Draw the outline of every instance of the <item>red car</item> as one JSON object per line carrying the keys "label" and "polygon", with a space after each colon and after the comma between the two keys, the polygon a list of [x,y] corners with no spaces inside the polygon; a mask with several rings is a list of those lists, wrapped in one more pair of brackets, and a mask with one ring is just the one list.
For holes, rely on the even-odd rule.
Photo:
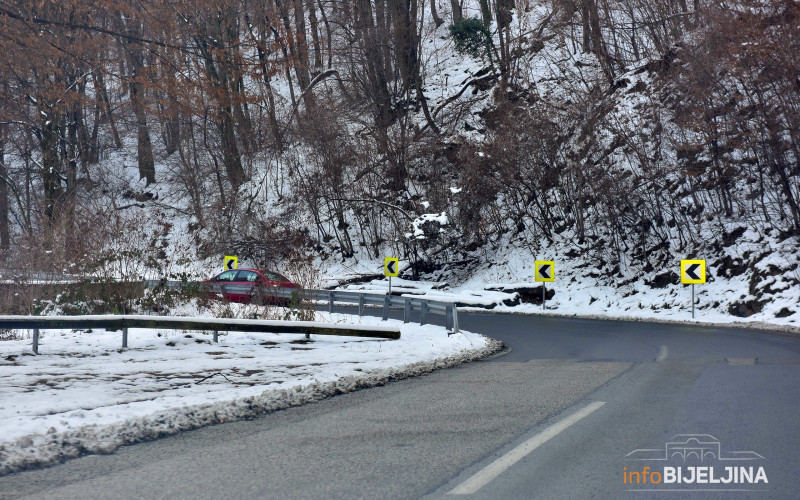
{"label": "red car", "polygon": [[291,290],[302,287],[282,275],[272,271],[244,268],[225,271],[204,282],[210,285],[209,295],[211,298],[222,299],[232,302],[245,303],[272,304],[288,304],[291,300]]}

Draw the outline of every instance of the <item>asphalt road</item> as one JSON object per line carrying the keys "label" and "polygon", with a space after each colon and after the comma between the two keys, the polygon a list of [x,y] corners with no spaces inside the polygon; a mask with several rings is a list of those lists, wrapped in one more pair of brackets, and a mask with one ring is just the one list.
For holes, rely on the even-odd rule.
{"label": "asphalt road", "polygon": [[[800,453],[800,338],[740,330],[487,314],[460,314],[461,327],[503,340],[511,350],[489,359],[267,415],[250,421],[223,424],[124,448],[111,455],[83,457],[57,466],[0,477],[1,498],[643,498],[798,498]],[[651,472],[680,467],[685,478],[691,467],[702,467],[704,482],[652,484],[627,473],[645,470]],[[709,483],[708,475],[711,466],[717,479],[725,476],[725,467],[762,469],[767,482]],[[702,463],[690,450],[704,450]]]}

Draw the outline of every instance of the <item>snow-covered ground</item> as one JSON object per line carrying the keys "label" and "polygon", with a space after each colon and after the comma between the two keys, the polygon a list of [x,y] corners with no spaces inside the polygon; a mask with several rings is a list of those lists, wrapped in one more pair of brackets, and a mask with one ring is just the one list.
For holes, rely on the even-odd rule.
{"label": "snow-covered ground", "polygon": [[[675,285],[658,291],[621,296],[615,287],[578,282],[564,277],[564,283],[547,283],[547,293],[555,292],[555,296],[547,300],[545,309],[540,305],[541,284],[532,280],[504,283],[486,284],[483,289],[464,285],[451,288],[435,289],[436,283],[412,282],[418,285],[413,288],[407,284],[401,284],[399,290],[392,284],[393,293],[459,304],[459,311],[485,312],[488,308],[495,313],[546,315],[550,316],[672,323],[691,323],[712,326],[727,326],[800,333],[800,291],[796,287],[790,290],[788,300],[775,301],[766,305],[764,311],[747,317],[734,317],[714,306],[712,299],[721,299],[726,293],[734,294],[738,291],[707,285],[696,285],[695,318],[691,316],[691,285]],[[374,280],[367,284],[345,286],[345,290],[386,291],[389,282],[383,280]],[[520,288],[536,295],[536,303],[532,303],[518,293]],[[794,313],[781,318],[773,316],[786,308]]]}
{"label": "snow-covered ground", "polygon": [[499,348],[499,343],[467,331],[449,336],[443,328],[430,325],[423,326],[395,321],[384,322],[377,318],[318,313],[317,319],[322,322],[396,326],[401,328],[401,340],[316,336],[307,341],[304,335],[232,333],[220,336],[219,344],[211,343],[211,333],[132,329],[129,334],[129,349],[121,350],[120,332],[52,330],[42,332],[39,356],[32,355],[30,335],[19,331],[16,339],[0,341],[0,475],[32,465],[44,465],[86,453],[109,453],[120,446],[207,425],[241,419],[418,374],[484,357]]}
{"label": "snow-covered ground", "polygon": [[[680,258],[706,259],[708,283],[695,286],[695,317],[691,318],[692,285],[657,283],[659,276],[681,271],[678,257],[671,268],[655,269],[646,273],[630,267],[617,277],[610,277],[607,268],[598,268],[589,256],[572,258],[566,255],[572,248],[568,241],[556,242],[550,250],[537,255],[511,245],[489,257],[480,266],[470,270],[466,279],[457,283],[392,279],[392,292],[458,304],[463,309],[490,310],[497,312],[595,318],[739,326],[800,333],[800,268],[786,272],[799,260],[795,238],[780,240],[772,235],[747,232],[738,242],[715,254],[703,255],[687,255]],[[349,281],[359,274],[374,275],[381,269],[382,262],[361,261],[357,266],[332,266],[323,282],[330,286]],[[541,306],[541,283],[534,281],[534,260],[555,260],[555,282],[547,283],[548,299],[544,311]],[[341,285],[342,290],[386,292],[389,282],[385,279],[376,279],[358,284]],[[736,260],[747,254],[762,255],[759,259],[738,271],[725,264],[726,259]],[[757,304],[757,310],[745,310],[753,304]],[[401,271],[409,264],[401,262]]]}

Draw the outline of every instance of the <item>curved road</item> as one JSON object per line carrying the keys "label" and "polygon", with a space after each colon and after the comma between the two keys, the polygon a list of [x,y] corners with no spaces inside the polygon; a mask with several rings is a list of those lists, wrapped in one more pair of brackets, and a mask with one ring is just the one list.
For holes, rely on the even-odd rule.
{"label": "curved road", "polygon": [[[0,477],[0,498],[513,498],[797,498],[800,491],[800,338],[746,330],[509,315],[460,314],[461,327],[503,340],[510,349],[489,359],[245,421],[215,426],[124,448],[111,455],[83,457],[58,466]],[[682,482],[665,482],[680,469]]]}

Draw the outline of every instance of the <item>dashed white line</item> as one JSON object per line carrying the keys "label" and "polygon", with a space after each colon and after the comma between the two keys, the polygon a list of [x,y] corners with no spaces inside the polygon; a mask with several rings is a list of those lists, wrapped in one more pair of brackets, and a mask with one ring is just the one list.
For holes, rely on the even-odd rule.
{"label": "dashed white line", "polygon": [[737,366],[741,366],[756,365],[756,358],[725,358],[728,365]]}
{"label": "dashed white line", "polygon": [[464,495],[473,494],[507,470],[520,460],[557,435],[603,406],[606,402],[594,402],[556,423],[519,445],[472,476],[451,490],[447,495]]}
{"label": "dashed white line", "polygon": [[656,359],[656,362],[662,362],[667,358],[668,354],[668,349],[666,345],[662,345],[661,347],[660,345],[659,353]]}

